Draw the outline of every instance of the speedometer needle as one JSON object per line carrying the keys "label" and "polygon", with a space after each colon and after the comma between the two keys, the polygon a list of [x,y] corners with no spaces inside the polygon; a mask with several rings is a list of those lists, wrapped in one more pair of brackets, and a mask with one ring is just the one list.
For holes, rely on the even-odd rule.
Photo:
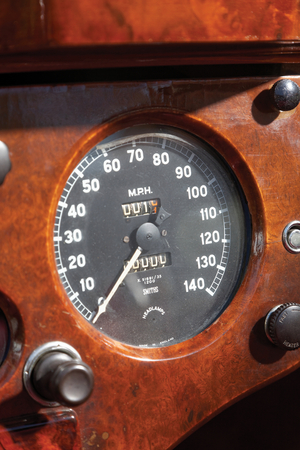
{"label": "speedometer needle", "polygon": [[98,300],[99,304],[97,313],[92,321],[92,324],[96,322],[101,314],[105,312],[108,304],[117,290],[120,285],[134,264],[141,254],[143,250],[145,251],[149,250],[155,246],[158,242],[160,238],[160,233],[156,225],[152,223],[148,222],[141,225],[137,230],[136,237],[136,241],[138,246],[125,268],[114,285],[112,289],[107,297],[102,297]]}
{"label": "speedometer needle", "polygon": [[120,285],[123,281],[128,273],[130,271],[134,264],[141,254],[143,250],[140,246],[138,246],[128,263],[113,287],[109,294],[102,303],[98,306],[98,310],[96,315],[91,323],[95,323],[98,319],[101,314],[105,312],[108,304],[117,290]]}

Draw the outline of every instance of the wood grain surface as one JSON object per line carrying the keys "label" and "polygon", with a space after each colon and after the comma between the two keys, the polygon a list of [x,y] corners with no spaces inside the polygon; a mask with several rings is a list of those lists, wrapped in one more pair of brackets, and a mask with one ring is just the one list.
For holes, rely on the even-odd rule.
{"label": "wood grain surface", "polygon": [[70,410],[61,408],[55,411],[51,410],[44,410],[37,414],[26,415],[9,420],[0,425],[0,441],[1,449],[6,450],[31,450],[35,449],[44,450],[78,450],[82,449],[76,414]]}
{"label": "wood grain surface", "polygon": [[223,61],[239,63],[243,62],[299,62],[299,36],[300,14],[297,0],[273,0],[269,3],[262,0],[254,0],[250,2],[233,0],[169,0],[165,1],[141,0],[67,0],[63,2],[56,0],[32,0],[25,2],[15,1],[2,1],[0,12],[0,25],[1,29],[0,46],[0,72],[35,70],[53,70],[58,68],[103,67],[174,64],[174,60],[180,58],[180,64],[196,64],[219,63]]}
{"label": "wood grain surface", "polygon": [[275,41],[299,41],[299,25],[300,15],[297,0],[274,0],[267,2],[260,0],[249,2],[240,2],[236,0],[187,0],[167,0],[163,2],[147,0],[65,0],[63,3],[57,0],[31,0],[27,2],[3,2],[0,14],[2,32],[1,37],[1,49],[5,52],[20,50],[24,48],[39,48],[43,46],[64,46],[106,44],[210,42]]}
{"label": "wood grain surface", "polygon": [[[83,449],[152,450],[169,450],[219,412],[246,395],[282,377],[300,365],[300,351],[285,352],[272,345],[264,335],[263,320],[270,309],[283,302],[298,301],[300,267],[297,255],[290,254],[284,249],[281,238],[284,227],[293,220],[299,220],[298,196],[300,164],[298,146],[299,108],[287,113],[272,110],[267,93],[276,80],[263,78],[84,84],[4,88],[0,89],[0,107],[2,114],[0,139],[9,146],[12,168],[0,190],[0,245],[2,256],[0,263],[0,305],[7,318],[12,338],[8,355],[0,369],[1,423],[4,427],[7,419],[40,412],[41,406],[30,398],[22,385],[22,372],[26,359],[41,344],[56,340],[72,344],[94,371],[95,389],[90,399],[77,410]],[[252,219],[252,243],[250,260],[243,283],[230,305],[217,321],[199,335],[185,342],[165,348],[141,349],[120,344],[102,335],[80,316],[67,298],[55,269],[52,238],[56,206],[67,178],[80,159],[94,144],[115,131],[131,125],[147,123],[167,124],[193,133],[212,145],[226,160],[237,176],[247,199]]]}
{"label": "wood grain surface", "polygon": [[299,39],[299,10],[296,0],[273,0],[267,3],[262,0],[254,0],[250,2],[231,0],[190,0],[186,2],[179,0],[168,0],[164,2],[145,0],[108,0],[94,0],[76,1],[66,0],[63,4],[57,0],[52,0],[46,4],[44,15],[50,26],[50,35],[54,42],[66,45],[79,45],[101,43],[136,43],[191,42],[254,41],[263,40],[274,41]]}

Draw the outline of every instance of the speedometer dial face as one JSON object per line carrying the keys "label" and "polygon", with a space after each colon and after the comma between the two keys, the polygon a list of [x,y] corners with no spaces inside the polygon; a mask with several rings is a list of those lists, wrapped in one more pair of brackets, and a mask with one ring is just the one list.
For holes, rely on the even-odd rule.
{"label": "speedometer dial face", "polygon": [[191,338],[209,326],[226,308],[236,291],[244,270],[247,251],[247,222],[243,203],[237,182],[224,162],[214,150],[195,137],[175,129],[158,126],[147,126],[128,129],[98,144],[87,153],[70,175],[58,202],[54,230],[54,249],[58,275],[69,299],[81,315],[103,334],[113,339],[133,346],[156,347],[171,345]]}

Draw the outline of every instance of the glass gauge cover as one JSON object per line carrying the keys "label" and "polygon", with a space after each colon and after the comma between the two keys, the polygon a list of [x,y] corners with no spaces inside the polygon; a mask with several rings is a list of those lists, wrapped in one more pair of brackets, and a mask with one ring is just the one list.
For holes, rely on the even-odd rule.
{"label": "glass gauge cover", "polygon": [[70,174],[57,205],[53,239],[57,271],[68,297],[80,314],[104,335],[128,345],[143,347],[162,347],[184,341],[198,334],[218,318],[232,299],[242,278],[247,260],[249,236],[249,216],[237,180],[217,152],[199,139],[189,134],[173,128],[160,126],[146,126],[127,129],[101,142],[91,149]]}

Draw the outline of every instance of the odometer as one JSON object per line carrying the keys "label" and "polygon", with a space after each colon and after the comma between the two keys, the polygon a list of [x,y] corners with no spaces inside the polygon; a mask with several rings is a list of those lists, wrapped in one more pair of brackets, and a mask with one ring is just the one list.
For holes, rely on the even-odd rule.
{"label": "odometer", "polygon": [[87,153],[70,175],[58,202],[54,231],[54,247],[57,269],[63,286],[70,300],[81,315],[101,332],[111,338],[129,345],[147,347],[172,345],[194,336],[210,325],[223,311],[233,297],[241,280],[246,261],[248,218],[237,181],[220,156],[209,146],[193,136],[175,129],[158,126],[130,128],[98,144]]}

